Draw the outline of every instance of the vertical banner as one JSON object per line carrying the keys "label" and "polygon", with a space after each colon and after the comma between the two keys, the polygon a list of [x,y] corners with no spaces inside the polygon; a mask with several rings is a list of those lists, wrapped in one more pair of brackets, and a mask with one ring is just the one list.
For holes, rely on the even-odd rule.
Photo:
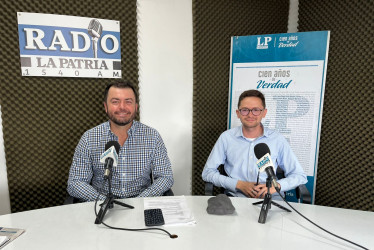
{"label": "vertical banner", "polygon": [[[236,127],[241,124],[235,113],[239,96],[244,91],[250,89],[256,89],[264,93],[268,112],[263,121],[264,126],[278,131],[287,139],[306,173],[308,180],[306,186],[312,195],[312,203],[314,203],[319,143],[324,94],[329,40],[329,31],[316,31],[314,32],[306,32],[232,37],[231,44],[230,83],[228,128]],[[295,194],[291,191],[286,193],[290,201],[296,201]]]}
{"label": "vertical banner", "polygon": [[18,20],[19,43],[21,68],[22,76],[73,77],[116,78],[121,78],[121,56],[120,33],[120,26],[119,21],[82,17],[58,15],[33,13],[17,12]]}

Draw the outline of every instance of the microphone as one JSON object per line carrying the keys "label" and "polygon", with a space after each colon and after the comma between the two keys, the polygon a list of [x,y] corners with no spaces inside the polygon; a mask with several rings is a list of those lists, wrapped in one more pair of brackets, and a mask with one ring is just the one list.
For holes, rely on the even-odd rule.
{"label": "microphone", "polygon": [[92,43],[94,55],[94,58],[97,58],[97,42],[98,40],[101,36],[103,27],[102,26],[100,22],[96,19],[92,19],[89,24],[88,28],[88,32],[89,34],[92,38]]}
{"label": "microphone", "polygon": [[109,176],[111,172],[113,166],[117,166],[118,161],[118,157],[120,146],[118,142],[116,141],[109,141],[105,146],[105,151],[100,157],[100,162],[105,164],[104,166],[105,170],[104,175],[104,179],[108,179]]}
{"label": "microphone", "polygon": [[272,179],[272,183],[275,188],[277,192],[280,192],[279,186],[276,180],[276,178],[274,170],[274,165],[271,158],[270,154],[270,150],[267,144],[263,143],[258,143],[260,144],[255,145],[254,150],[255,156],[259,159],[256,163],[258,168],[259,168],[259,172],[263,172],[265,171],[268,176]]}

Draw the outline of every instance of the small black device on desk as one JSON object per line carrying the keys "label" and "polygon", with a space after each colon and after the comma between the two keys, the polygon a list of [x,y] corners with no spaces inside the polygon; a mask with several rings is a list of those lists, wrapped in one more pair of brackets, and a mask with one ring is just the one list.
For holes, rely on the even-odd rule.
{"label": "small black device on desk", "polygon": [[163,225],[165,224],[163,215],[161,209],[145,209],[144,212],[145,225],[148,226],[158,226]]}

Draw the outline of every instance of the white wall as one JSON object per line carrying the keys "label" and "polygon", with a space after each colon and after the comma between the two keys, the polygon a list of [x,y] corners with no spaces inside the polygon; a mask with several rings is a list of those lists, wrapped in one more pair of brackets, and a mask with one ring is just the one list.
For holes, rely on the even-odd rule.
{"label": "white wall", "polygon": [[8,185],[6,168],[6,164],[4,148],[3,135],[2,125],[1,110],[1,105],[0,107],[0,215],[6,214],[10,213],[10,205],[9,196]]}
{"label": "white wall", "polygon": [[294,33],[298,32],[298,16],[299,4],[299,0],[290,0],[289,3],[289,9],[288,28],[288,33]]}
{"label": "white wall", "polygon": [[191,195],[192,159],[192,114],[193,86],[193,48],[192,25],[192,0],[138,0],[138,28],[139,72],[140,118],[142,122],[158,130],[165,142],[172,165],[175,182],[173,188],[174,195]]}
{"label": "white wall", "polygon": [[[192,25],[192,0],[138,0],[139,64],[140,110],[141,122],[157,129],[160,133],[166,145],[173,168],[175,183],[172,189],[176,195],[191,195],[192,155],[192,104],[193,82],[193,48]],[[10,207],[2,129],[0,112],[0,215],[10,213]],[[123,59],[126,64],[126,58]]]}
{"label": "white wall", "polygon": [[[163,138],[167,148],[172,163],[175,180],[173,190],[176,195],[191,195],[192,159],[192,114],[193,86],[193,40],[192,17],[192,0],[138,0],[139,71],[140,95],[140,112],[141,122],[157,129]],[[10,212],[6,167],[0,115],[0,215]],[[297,9],[298,0],[290,0],[290,11]],[[290,20],[297,23],[297,17],[293,16]],[[289,28],[289,32],[294,31]],[[123,58],[125,64],[126,58]]]}

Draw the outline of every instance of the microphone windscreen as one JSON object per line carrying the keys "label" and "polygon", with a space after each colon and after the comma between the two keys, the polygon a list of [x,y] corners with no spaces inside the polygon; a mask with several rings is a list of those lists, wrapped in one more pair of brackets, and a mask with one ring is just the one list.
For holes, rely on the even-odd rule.
{"label": "microphone windscreen", "polygon": [[110,141],[106,143],[105,147],[105,151],[109,149],[110,147],[114,146],[116,151],[117,155],[119,154],[120,146],[118,142],[116,141]]}
{"label": "microphone windscreen", "polygon": [[254,149],[255,157],[256,155],[257,159],[259,159],[264,156],[264,155],[268,153],[271,154],[270,151],[270,150],[267,144],[263,143],[258,143],[260,144],[255,145]]}

